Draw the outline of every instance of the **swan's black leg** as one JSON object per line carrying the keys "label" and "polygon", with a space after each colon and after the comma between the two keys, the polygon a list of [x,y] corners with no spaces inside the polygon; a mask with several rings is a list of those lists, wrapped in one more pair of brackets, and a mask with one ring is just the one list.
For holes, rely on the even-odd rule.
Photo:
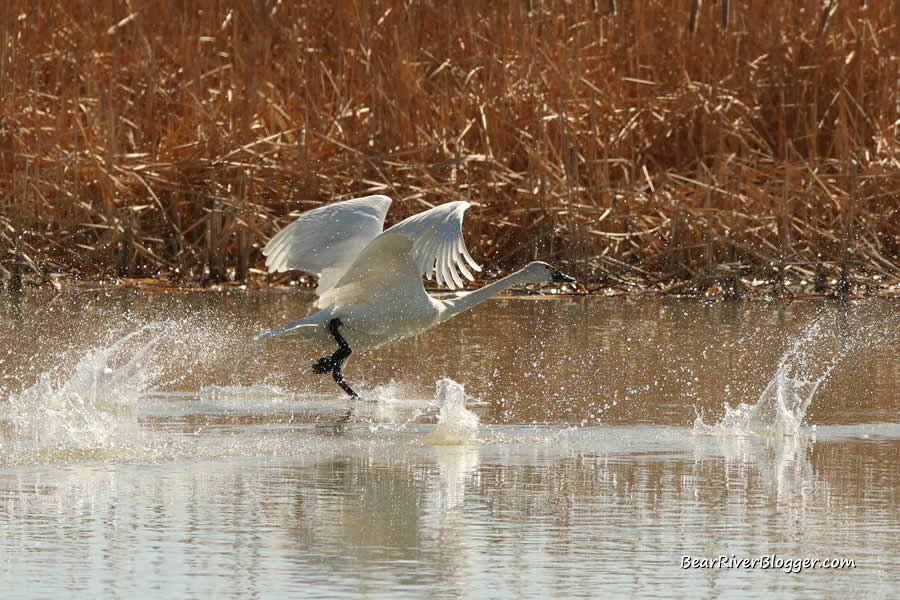
{"label": "swan's black leg", "polygon": [[340,333],[339,328],[342,324],[338,318],[333,318],[328,324],[328,330],[334,338],[338,345],[338,350],[330,356],[321,358],[318,362],[313,365],[313,372],[323,374],[330,371],[335,382],[351,397],[358,398],[359,396],[345,381],[341,369],[344,363],[351,354],[352,351],[349,345]]}

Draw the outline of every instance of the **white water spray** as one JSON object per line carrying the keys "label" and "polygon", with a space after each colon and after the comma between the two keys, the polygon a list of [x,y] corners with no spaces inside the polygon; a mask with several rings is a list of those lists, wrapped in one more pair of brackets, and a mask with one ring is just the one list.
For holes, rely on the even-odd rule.
{"label": "white water spray", "polygon": [[817,390],[841,359],[857,346],[869,339],[866,328],[856,328],[856,340],[849,341],[838,334],[840,328],[833,313],[828,313],[810,324],[783,355],[771,379],[755,404],[741,404],[733,408],[726,402],[724,416],[717,424],[705,424],[702,414],[698,414],[693,427],[694,433],[721,435],[756,435],[770,439],[800,435],[803,420]]}
{"label": "white water spray", "polygon": [[140,342],[144,333],[155,333],[151,324],[123,337],[108,347],[100,347],[87,352],[78,362],[70,375],[65,376],[52,369],[42,373],[37,383],[19,393],[10,395],[5,419],[12,427],[11,439],[0,439],[0,443],[19,452],[38,452],[50,449],[77,449],[111,447],[126,436],[133,436],[138,430],[134,407],[150,385],[155,375],[154,369],[148,369],[149,357],[161,339],[157,333],[148,341]]}
{"label": "white water spray", "polygon": [[755,404],[741,404],[733,408],[729,405],[725,405],[725,415],[718,424],[710,425],[703,423],[702,415],[698,415],[694,423],[694,432],[710,434],[757,435],[770,438],[799,435],[803,419],[817,389],[831,371],[831,366],[821,376],[814,380],[807,380],[790,376],[792,365],[788,363],[782,363],[758,400]]}
{"label": "white water spray", "polygon": [[477,416],[466,408],[466,397],[464,386],[448,378],[444,377],[437,381],[435,400],[440,409],[437,425],[424,439],[425,443],[435,445],[461,445],[471,443],[477,440],[479,421]]}

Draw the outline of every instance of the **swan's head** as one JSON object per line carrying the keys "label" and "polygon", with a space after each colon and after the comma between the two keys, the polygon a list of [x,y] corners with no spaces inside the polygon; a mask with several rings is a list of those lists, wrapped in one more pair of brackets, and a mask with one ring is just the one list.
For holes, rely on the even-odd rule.
{"label": "swan's head", "polygon": [[575,283],[575,279],[566,275],[554,267],[544,262],[537,261],[529,264],[520,271],[523,281],[529,283],[555,282],[562,283]]}

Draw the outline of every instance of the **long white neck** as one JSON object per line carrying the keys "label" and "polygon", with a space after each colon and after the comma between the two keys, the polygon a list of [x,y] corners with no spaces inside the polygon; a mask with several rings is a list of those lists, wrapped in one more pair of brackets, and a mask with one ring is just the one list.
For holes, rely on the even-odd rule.
{"label": "long white neck", "polygon": [[530,283],[531,279],[524,272],[524,270],[519,270],[497,281],[466,294],[460,297],[441,301],[444,306],[444,311],[440,319],[442,321],[447,320],[461,313],[517,284]]}

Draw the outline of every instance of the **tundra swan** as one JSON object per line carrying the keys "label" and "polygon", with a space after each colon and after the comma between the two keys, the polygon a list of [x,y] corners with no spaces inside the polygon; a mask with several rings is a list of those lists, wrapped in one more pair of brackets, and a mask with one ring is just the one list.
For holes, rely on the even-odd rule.
{"label": "tundra swan", "polygon": [[359,396],[344,380],[342,369],[354,349],[374,348],[388,342],[415,335],[466,310],[514,285],[545,282],[572,282],[576,281],[545,262],[534,262],[498,281],[451,299],[434,299],[424,290],[423,275],[453,290],[464,285],[460,276],[473,280],[470,269],[481,271],[466,249],[461,226],[464,212],[471,204],[464,201],[449,202],[409,217],[382,232],[383,224],[391,199],[381,194],[332,203],[306,212],[275,235],[263,249],[268,272],[300,270],[318,275],[316,307],[319,311],[257,336],[257,340],[280,336],[339,347],[332,355],[322,358],[312,366],[314,373],[330,373],[337,384],[352,397]]}

